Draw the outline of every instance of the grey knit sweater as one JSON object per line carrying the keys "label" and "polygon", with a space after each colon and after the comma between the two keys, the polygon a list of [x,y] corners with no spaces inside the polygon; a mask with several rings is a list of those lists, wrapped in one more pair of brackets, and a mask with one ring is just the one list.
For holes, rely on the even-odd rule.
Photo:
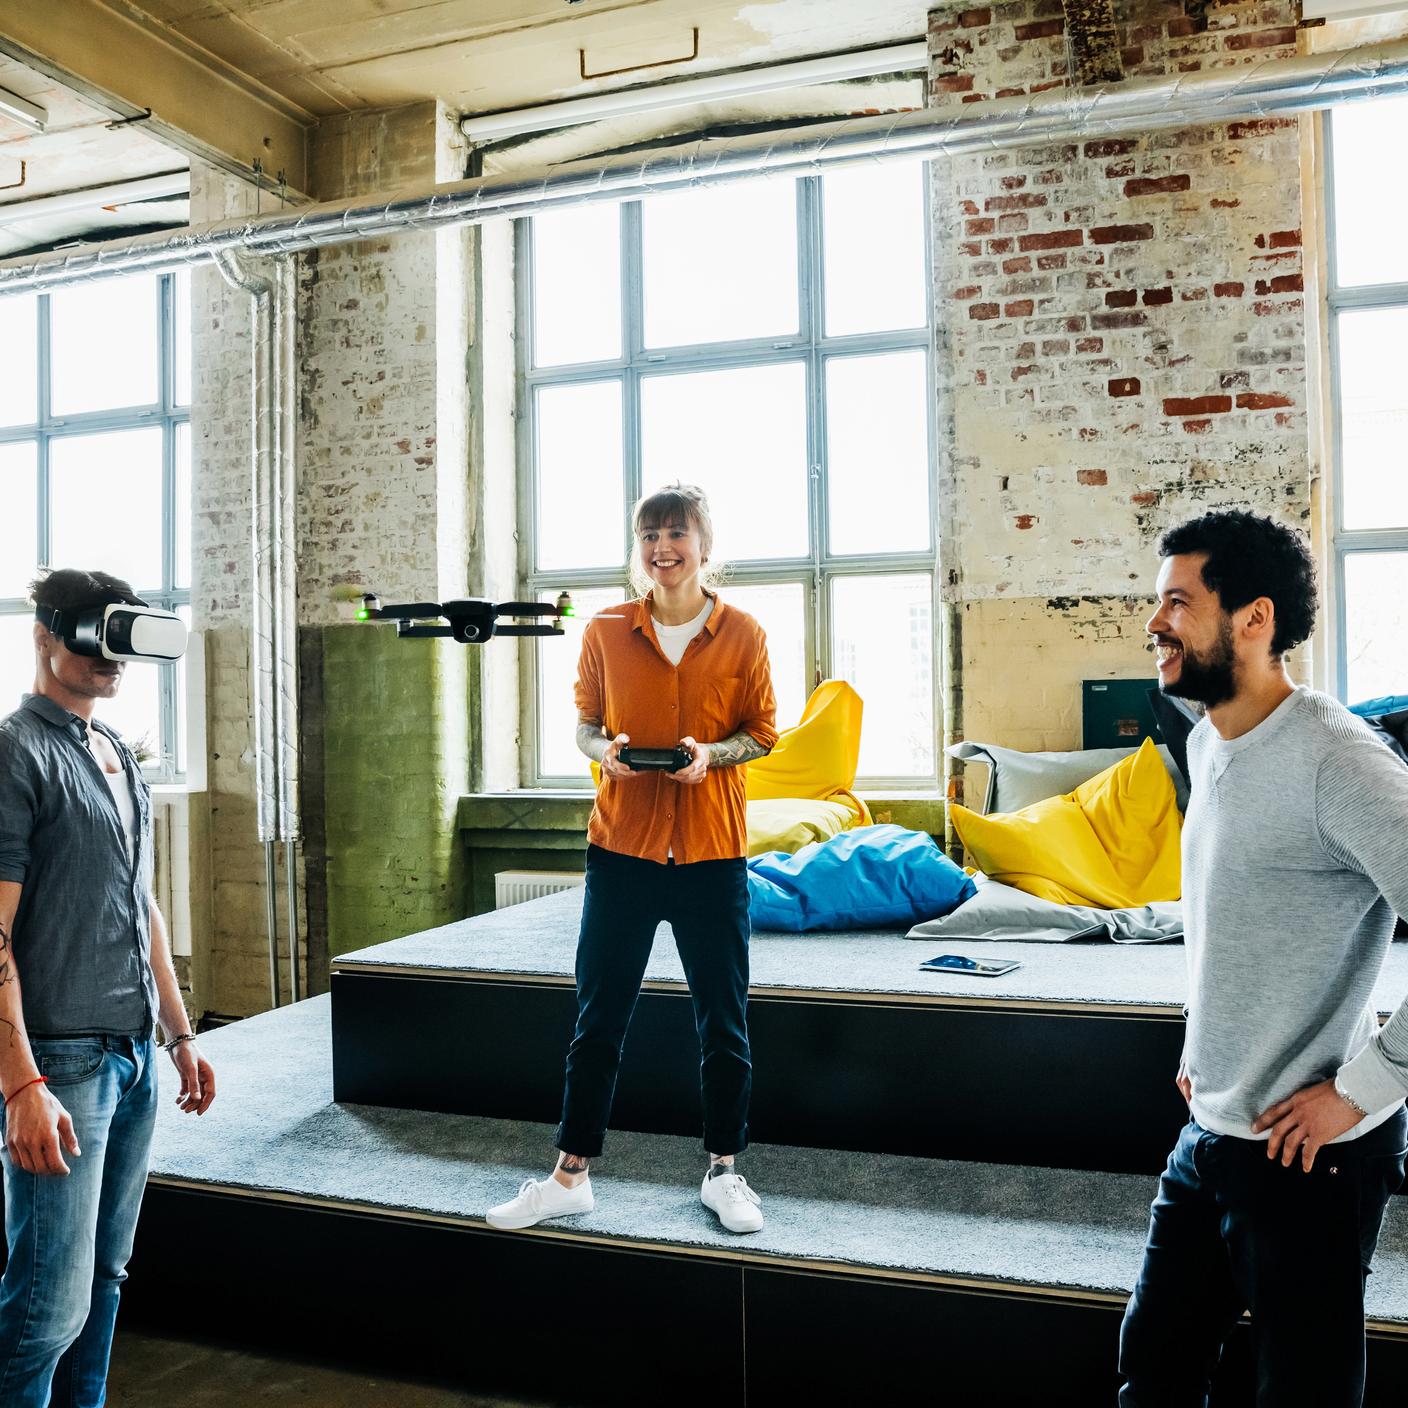
{"label": "grey knit sweater", "polygon": [[1408,915],[1408,769],[1336,700],[1300,687],[1250,733],[1224,741],[1205,719],[1191,732],[1188,755],[1193,790],[1183,833],[1183,896],[1190,991],[1185,1053],[1195,1119],[1212,1132],[1251,1138],[1250,1123],[1267,1108],[1304,1087],[1338,1074],[1346,1091],[1370,1114],[1342,1138],[1359,1137],[1390,1116],[1408,1093],[1408,1000],[1381,1030],[1370,997],[1390,945],[1395,912]]}

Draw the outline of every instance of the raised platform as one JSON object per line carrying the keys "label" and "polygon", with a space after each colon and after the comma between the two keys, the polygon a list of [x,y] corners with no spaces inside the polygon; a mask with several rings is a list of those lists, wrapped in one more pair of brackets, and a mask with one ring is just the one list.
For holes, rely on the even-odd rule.
{"label": "raised platform", "polygon": [[[391,1350],[470,1384],[600,1403],[717,1401],[723,1393],[747,1393],[753,1403],[871,1401],[945,1388],[954,1402],[1088,1404],[1110,1401],[1118,1319],[1138,1267],[1154,1180],[1147,1177],[841,1153],[757,1145],[746,1156],[746,1174],[765,1195],[767,1227],[748,1239],[726,1235],[697,1201],[703,1154],[693,1139],[615,1133],[596,1173],[597,1211],[524,1233],[492,1232],[482,1215],[551,1158],[551,1129],[543,1125],[332,1104],[329,1003],[320,997],[203,1037],[221,1092],[209,1115],[195,1120],[174,1109],[172,1071],[165,1069],[154,1166],[124,1313],[195,1333],[218,1333],[226,1315],[261,1343],[326,1334],[357,1360]],[[1394,1206],[1369,1283],[1371,1406],[1398,1401],[1408,1361],[1408,1209]],[[195,1233],[220,1237],[220,1270],[192,1288],[186,1266]],[[545,1344],[541,1325],[557,1307],[568,1323]],[[1234,1362],[1221,1404],[1242,1403]]]}
{"label": "raised platform", "polygon": [[[755,1069],[752,1133],[758,1142],[1001,1163],[1154,1174],[1187,1114],[1172,1082],[1183,1040],[1184,954],[1179,945],[1046,944],[944,945],[949,951],[1020,956],[1024,966],[995,980],[920,971],[917,965],[942,947],[887,932],[814,935],[755,934],[749,1014]],[[559,1115],[563,1058],[576,1014],[572,967],[582,895],[574,890],[343,956],[334,963],[334,1081],[337,1100],[552,1124]],[[619,1129],[691,1136],[698,1131],[698,1051],[686,987],[668,928],[661,926],[628,1040],[613,1119]],[[1377,994],[1386,1010],[1408,989],[1408,945],[1394,948]],[[1090,1109],[1103,1112],[1092,1130]]]}

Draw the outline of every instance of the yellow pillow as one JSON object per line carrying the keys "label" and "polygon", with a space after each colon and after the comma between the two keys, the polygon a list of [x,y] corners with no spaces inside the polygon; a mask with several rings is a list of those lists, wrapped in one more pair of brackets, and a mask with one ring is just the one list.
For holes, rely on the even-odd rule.
{"label": "yellow pillow", "polygon": [[1124,908],[1181,898],[1180,819],[1171,778],[1152,741],[1146,739],[1139,750],[1065,795],[1045,799],[1012,814],[980,815],[956,804],[951,809],[954,826],[973,862],[993,879],[1053,902],[1108,908]]}

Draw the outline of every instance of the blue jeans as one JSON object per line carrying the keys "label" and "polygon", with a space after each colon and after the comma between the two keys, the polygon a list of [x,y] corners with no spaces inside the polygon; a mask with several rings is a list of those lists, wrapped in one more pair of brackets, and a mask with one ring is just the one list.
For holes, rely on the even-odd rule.
{"label": "blue jeans", "polygon": [[1320,1408],[1359,1408],[1365,1371],[1364,1290],[1387,1201],[1403,1180],[1408,1119],[1402,1110],[1356,1141],[1321,1147],[1310,1173],[1267,1159],[1265,1142],[1213,1134],[1190,1120],[1172,1151],[1153,1206],[1143,1266],[1123,1322],[1120,1340],[1121,1408],[1204,1408],[1225,1339],[1246,1309],[1250,1311],[1257,1405],[1262,1408],[1304,1403]]}
{"label": "blue jeans", "polygon": [[3,1153],[7,1264],[0,1286],[0,1403],[6,1408],[100,1408],[105,1403],[107,1370],[120,1291],[131,1252],[147,1172],[156,1112],[155,1045],[151,1039],[99,1036],[32,1040],[36,1063],[72,1120],[80,1155],[65,1154],[69,1175],[36,1175],[21,1170]]}
{"label": "blue jeans", "polygon": [[622,1049],[659,922],[670,922],[692,998],[700,1047],[705,1147],[715,1155],[737,1154],[747,1147],[752,1065],[746,1024],[749,924],[746,862],[741,857],[681,865],[657,863],[592,846],[588,848],[584,905],[576,957],[578,1021],[567,1059],[563,1111],[554,1144],[564,1152],[590,1158],[601,1153],[614,1094]]}

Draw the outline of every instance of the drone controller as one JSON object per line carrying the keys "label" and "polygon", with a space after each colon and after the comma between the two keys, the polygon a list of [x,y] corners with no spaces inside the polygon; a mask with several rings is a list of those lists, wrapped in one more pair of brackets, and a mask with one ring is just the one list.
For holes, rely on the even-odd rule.
{"label": "drone controller", "polygon": [[[398,638],[448,637],[466,644],[485,642],[495,636],[563,636],[562,620],[576,616],[570,594],[562,591],[555,603],[535,602],[496,603],[483,599],[464,599],[437,603],[421,602],[384,605],[374,593],[363,594],[357,620],[395,620]],[[413,623],[427,620],[438,623],[426,625]],[[552,618],[545,623],[534,618]]]}
{"label": "drone controller", "polygon": [[625,766],[634,771],[663,771],[673,773],[689,766],[693,761],[693,755],[682,746],[678,745],[671,749],[622,746],[617,756]]}

